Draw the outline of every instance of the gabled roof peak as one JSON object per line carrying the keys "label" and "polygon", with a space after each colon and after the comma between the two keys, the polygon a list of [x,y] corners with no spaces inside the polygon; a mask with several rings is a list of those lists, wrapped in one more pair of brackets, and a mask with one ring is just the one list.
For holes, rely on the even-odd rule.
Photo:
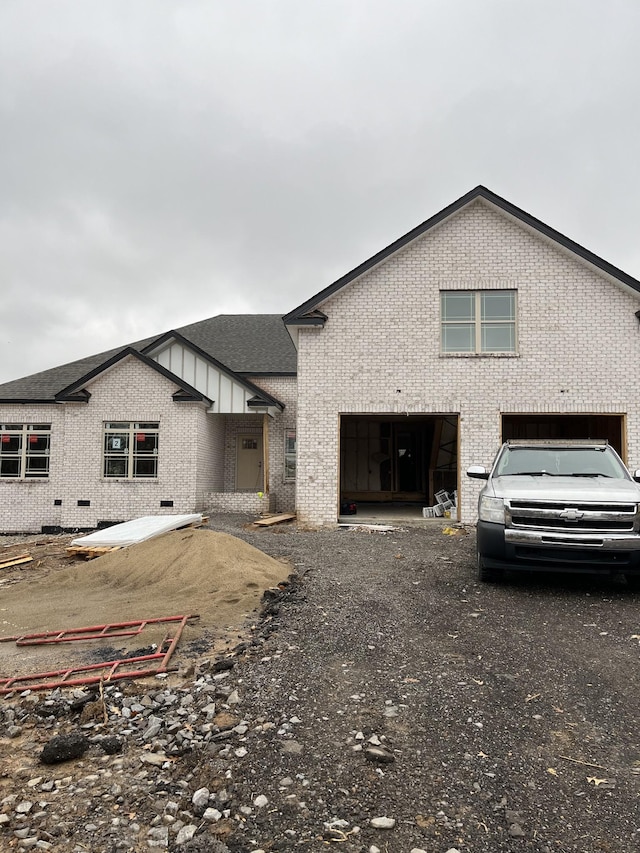
{"label": "gabled roof peak", "polygon": [[326,299],[378,265],[406,246],[443,222],[476,200],[481,199],[528,227],[544,236],[616,280],[640,293],[640,281],[634,278],[588,250],[582,246],[482,185],[478,185],[443,209],[411,230],[284,316],[284,322],[288,325],[322,325],[311,319]]}
{"label": "gabled roof peak", "polygon": [[133,347],[127,346],[116,354],[88,372],[60,391],[55,396],[55,402],[88,402],[91,395],[84,386],[100,375],[126,358],[131,357],[136,359],[163,376],[179,387],[180,391],[174,394],[174,399],[189,399],[212,403],[205,395]]}

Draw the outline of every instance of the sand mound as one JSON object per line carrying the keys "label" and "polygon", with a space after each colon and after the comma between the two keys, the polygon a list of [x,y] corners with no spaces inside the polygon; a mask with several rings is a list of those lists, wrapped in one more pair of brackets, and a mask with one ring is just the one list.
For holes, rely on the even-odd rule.
{"label": "sand mound", "polygon": [[[277,584],[290,574],[291,568],[235,537],[205,529],[188,529],[172,532],[86,562],[75,562],[69,567],[32,583],[26,588],[21,584],[0,593],[1,635],[54,630],[138,619],[196,613],[202,617],[184,636],[187,641],[207,630],[211,636],[230,626],[241,626],[257,607],[264,590]],[[145,631],[144,642],[158,641]]]}

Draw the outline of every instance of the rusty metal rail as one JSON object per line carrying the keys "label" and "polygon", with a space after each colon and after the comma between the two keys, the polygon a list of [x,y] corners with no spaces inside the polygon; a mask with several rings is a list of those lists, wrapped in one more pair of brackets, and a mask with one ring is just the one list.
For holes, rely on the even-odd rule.
{"label": "rusty metal rail", "polygon": [[[166,636],[157,653],[129,658],[125,658],[81,666],[73,666],[52,671],[8,678],[0,678],[0,695],[14,692],[18,690],[47,690],[62,687],[69,687],[112,682],[119,680],[151,676],[167,672],[170,659],[173,654],[188,620],[199,617],[195,614],[178,617],[161,618],[150,620],[138,620],[145,623],[174,622],[180,620],[173,636]],[[158,662],[158,666],[134,667],[153,661]],[[104,636],[117,636],[112,633]],[[77,639],[88,639],[84,636]],[[126,623],[112,623],[122,625]]]}
{"label": "rusty metal rail", "polygon": [[87,626],[74,629],[68,629],[28,634],[0,637],[0,642],[14,642],[19,646],[26,646],[119,637],[136,636],[142,632],[147,625],[175,622],[191,619],[198,618],[197,614],[187,616],[181,615],[169,617],[162,617],[104,624],[93,626]]}

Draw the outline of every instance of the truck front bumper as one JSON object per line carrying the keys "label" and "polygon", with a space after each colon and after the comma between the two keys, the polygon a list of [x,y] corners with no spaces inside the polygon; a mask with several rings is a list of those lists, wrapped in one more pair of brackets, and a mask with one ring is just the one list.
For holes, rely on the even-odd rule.
{"label": "truck front bumper", "polygon": [[488,568],[501,569],[517,569],[549,571],[607,573],[620,572],[640,575],[640,536],[631,534],[602,533],[594,534],[569,534],[548,531],[513,529],[495,523],[478,521],[477,530],[478,551]]}

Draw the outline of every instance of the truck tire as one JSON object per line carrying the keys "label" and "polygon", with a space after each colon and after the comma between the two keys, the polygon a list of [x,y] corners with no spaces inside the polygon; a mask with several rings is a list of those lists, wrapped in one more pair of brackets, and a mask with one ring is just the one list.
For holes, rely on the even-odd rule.
{"label": "truck tire", "polygon": [[484,583],[500,583],[503,579],[503,571],[500,569],[493,569],[487,567],[482,555],[478,553],[477,560],[477,574],[478,580]]}

